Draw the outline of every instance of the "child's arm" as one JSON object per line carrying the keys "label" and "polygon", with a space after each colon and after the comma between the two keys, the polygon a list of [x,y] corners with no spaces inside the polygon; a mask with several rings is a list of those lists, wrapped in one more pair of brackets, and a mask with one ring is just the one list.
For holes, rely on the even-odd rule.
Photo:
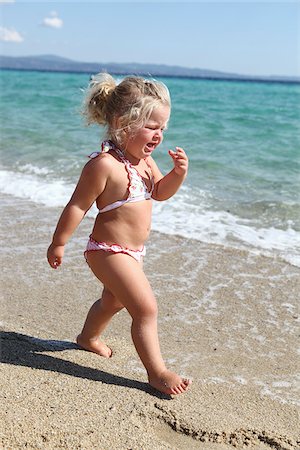
{"label": "child's arm", "polygon": [[97,158],[97,160],[90,161],[84,168],[74,192],[70,200],[62,212],[53,236],[52,242],[48,249],[47,256],[48,261],[51,267],[55,269],[62,264],[62,260],[64,253],[64,246],[96,199],[104,190],[107,181],[110,163],[106,158]]}
{"label": "child's arm", "polygon": [[166,200],[171,197],[177,192],[184,180],[187,174],[188,168],[188,160],[187,156],[185,152],[182,148],[176,147],[176,152],[169,150],[169,154],[173,160],[174,167],[167,175],[163,176],[160,172],[158,168],[155,163],[152,168],[153,170],[155,181],[155,185],[154,190],[152,196],[155,200],[161,201]]}

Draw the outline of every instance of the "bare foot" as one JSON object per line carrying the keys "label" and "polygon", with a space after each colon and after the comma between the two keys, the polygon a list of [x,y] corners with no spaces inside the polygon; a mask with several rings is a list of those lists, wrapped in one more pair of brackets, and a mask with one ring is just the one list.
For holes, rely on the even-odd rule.
{"label": "bare foot", "polygon": [[79,346],[88,351],[90,351],[107,358],[110,358],[112,354],[112,350],[104,343],[102,342],[97,338],[98,339],[93,339],[85,340],[80,333],[77,337],[76,341]]}
{"label": "bare foot", "polygon": [[156,389],[163,393],[171,395],[176,395],[185,392],[188,388],[191,383],[191,380],[185,379],[181,377],[175,373],[167,370],[162,372],[159,377],[149,377],[149,384]]}

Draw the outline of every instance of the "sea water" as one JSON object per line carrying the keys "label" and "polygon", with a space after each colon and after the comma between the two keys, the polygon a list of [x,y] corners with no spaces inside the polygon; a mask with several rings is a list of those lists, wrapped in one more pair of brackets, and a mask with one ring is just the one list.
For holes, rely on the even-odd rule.
{"label": "sea water", "polygon": [[[172,116],[163,142],[153,156],[164,174],[172,168],[172,162],[167,151],[178,146],[185,148],[190,160],[189,174],[181,190],[168,202],[154,202],[153,229],[168,234],[175,234],[205,242],[240,248],[285,259],[292,264],[300,266],[300,84],[246,82],[173,78],[162,78],[170,90],[172,101]],[[81,112],[81,106],[90,76],[86,74],[55,73],[16,71],[0,71],[1,87],[1,145],[0,192],[19,197],[50,207],[63,207],[69,199],[89,154],[98,150],[104,132],[97,126],[86,127]],[[89,215],[97,214],[94,207]]]}

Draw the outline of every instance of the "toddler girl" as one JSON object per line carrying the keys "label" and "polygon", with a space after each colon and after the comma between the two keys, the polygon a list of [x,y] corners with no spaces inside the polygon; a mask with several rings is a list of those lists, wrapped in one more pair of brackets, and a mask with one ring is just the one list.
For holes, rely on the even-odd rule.
{"label": "toddler girl", "polygon": [[149,283],[143,271],[142,263],[146,250],[144,244],[149,235],[151,222],[152,198],[159,201],[166,200],[175,194],[186,177],[188,166],[188,159],[183,149],[176,147],[176,151],[168,150],[174,167],[167,175],[163,176],[152,157],[154,150],[161,144],[170,113],[170,99],[167,87],[162,83],[137,77],[127,77],[117,85],[112,75],[102,73],[94,77],[89,85],[84,106],[84,113],[89,124],[94,123],[106,126],[108,140],[103,142],[99,153],[92,154],[89,161],[84,167],[74,192],[59,220],[47,256],[50,266],[55,269],[62,264],[65,244],[95,201],[99,211],[85,253],[85,257],[92,271],[103,285],[102,297],[94,303],[88,314],[82,331],[77,338],[77,342],[80,347],[108,358],[112,355],[112,350],[99,338],[115,313],[125,307],[131,316],[132,320],[131,332],[134,345],[147,372],[149,384],[165,394],[179,394],[186,390],[190,382],[167,369],[161,354],[157,329],[157,303]]}

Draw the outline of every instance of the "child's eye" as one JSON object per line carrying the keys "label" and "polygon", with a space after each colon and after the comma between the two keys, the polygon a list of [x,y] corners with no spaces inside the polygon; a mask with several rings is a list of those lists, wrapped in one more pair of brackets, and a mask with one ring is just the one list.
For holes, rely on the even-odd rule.
{"label": "child's eye", "polygon": [[166,131],[166,127],[160,127],[162,128],[155,126],[146,125],[145,128],[153,130],[159,130],[159,128],[162,132]]}

